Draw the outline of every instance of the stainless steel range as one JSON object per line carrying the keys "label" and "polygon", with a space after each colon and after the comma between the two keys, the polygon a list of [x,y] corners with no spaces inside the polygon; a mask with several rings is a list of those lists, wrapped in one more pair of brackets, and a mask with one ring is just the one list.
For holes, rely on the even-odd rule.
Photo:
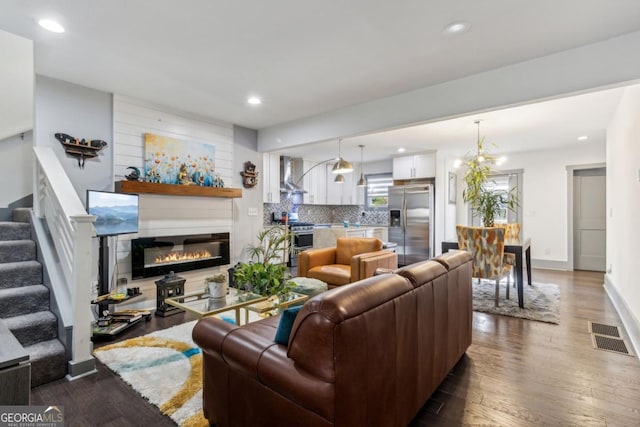
{"label": "stainless steel range", "polygon": [[297,257],[298,253],[313,247],[313,231],[314,225],[313,223],[299,222],[294,222],[289,224],[292,242],[291,243],[291,251],[288,265],[291,267],[297,267]]}

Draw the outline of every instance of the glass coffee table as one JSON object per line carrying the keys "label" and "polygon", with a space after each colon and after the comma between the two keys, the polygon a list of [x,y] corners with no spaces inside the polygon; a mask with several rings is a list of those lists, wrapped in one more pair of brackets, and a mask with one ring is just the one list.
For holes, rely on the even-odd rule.
{"label": "glass coffee table", "polygon": [[[193,313],[200,317],[208,316],[218,314],[226,311],[235,310],[235,316],[236,324],[240,326],[240,308],[247,308],[254,303],[266,302],[268,297],[244,291],[238,291],[238,289],[230,287],[227,295],[223,298],[211,298],[209,293],[203,291],[165,299],[166,303]],[[248,311],[245,317],[246,322],[248,319]]]}
{"label": "glass coffee table", "polygon": [[281,310],[288,308],[292,305],[301,303],[307,300],[309,296],[304,294],[293,292],[289,292],[285,298],[281,299],[275,295],[267,298],[263,301],[253,303],[244,307],[246,310],[245,322],[248,323],[249,311],[257,313],[262,317],[266,317],[275,315]]}

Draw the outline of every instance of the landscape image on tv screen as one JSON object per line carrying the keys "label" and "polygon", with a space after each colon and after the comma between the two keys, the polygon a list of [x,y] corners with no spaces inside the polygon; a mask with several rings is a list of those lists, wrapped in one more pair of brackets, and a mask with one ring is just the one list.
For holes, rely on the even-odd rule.
{"label": "landscape image on tv screen", "polygon": [[138,219],[139,215],[138,202],[138,195],[134,194],[126,194],[88,190],[87,193],[87,210],[89,214],[98,216],[94,224],[98,236],[105,236],[132,233],[138,233]]}

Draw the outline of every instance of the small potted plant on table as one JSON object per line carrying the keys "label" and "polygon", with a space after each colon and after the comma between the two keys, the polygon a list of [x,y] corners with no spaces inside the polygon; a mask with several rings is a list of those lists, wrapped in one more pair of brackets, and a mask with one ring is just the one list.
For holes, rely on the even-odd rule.
{"label": "small potted plant on table", "polygon": [[211,298],[223,298],[227,295],[226,275],[222,273],[219,273],[212,276],[205,278],[206,291],[208,292]]}

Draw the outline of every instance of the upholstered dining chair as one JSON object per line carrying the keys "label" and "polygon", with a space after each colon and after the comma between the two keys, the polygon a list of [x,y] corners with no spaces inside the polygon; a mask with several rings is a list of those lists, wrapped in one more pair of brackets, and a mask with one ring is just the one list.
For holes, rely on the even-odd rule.
{"label": "upholstered dining chair", "polygon": [[495,224],[495,227],[503,228],[505,231],[504,239],[507,240],[513,239],[516,240],[520,240],[521,227],[521,223],[503,223],[499,224]]}
{"label": "upholstered dining chair", "polygon": [[509,293],[512,265],[506,262],[504,254],[504,229],[497,227],[475,227],[458,225],[456,228],[459,249],[470,252],[473,258],[472,267],[472,278],[495,280],[495,306],[499,306],[500,279],[507,277],[506,298],[509,299]]}

